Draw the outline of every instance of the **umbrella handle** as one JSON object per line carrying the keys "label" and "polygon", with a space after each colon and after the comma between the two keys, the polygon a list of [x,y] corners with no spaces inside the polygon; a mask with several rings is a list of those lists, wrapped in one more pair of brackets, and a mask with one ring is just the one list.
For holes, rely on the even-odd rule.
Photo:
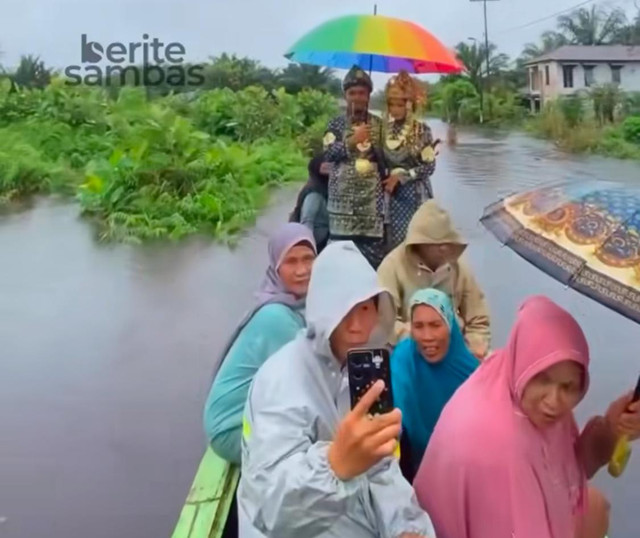
{"label": "umbrella handle", "polygon": [[[618,440],[608,465],[608,472],[612,477],[616,478],[622,475],[625,470],[631,455],[631,448],[628,436],[622,435]],[[640,400],[640,376],[638,380],[631,403]]]}

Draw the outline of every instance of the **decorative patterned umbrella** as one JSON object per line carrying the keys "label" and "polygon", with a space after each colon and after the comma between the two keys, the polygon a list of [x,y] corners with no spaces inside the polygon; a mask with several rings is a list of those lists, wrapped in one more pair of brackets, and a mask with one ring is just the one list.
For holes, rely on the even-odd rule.
{"label": "decorative patterned umbrella", "polygon": [[560,281],[625,316],[640,323],[640,185],[635,187],[606,182],[557,184],[510,196],[486,208],[481,221],[499,240],[530,262]]}
{"label": "decorative patterned umbrella", "polygon": [[330,20],[317,27],[298,40],[284,56],[290,60],[308,64],[337,68],[348,69],[355,65],[369,71],[393,73],[404,69],[410,73],[459,73],[465,68],[457,59],[455,54],[446,47],[428,31],[416,24],[408,21],[379,15],[349,15]]}

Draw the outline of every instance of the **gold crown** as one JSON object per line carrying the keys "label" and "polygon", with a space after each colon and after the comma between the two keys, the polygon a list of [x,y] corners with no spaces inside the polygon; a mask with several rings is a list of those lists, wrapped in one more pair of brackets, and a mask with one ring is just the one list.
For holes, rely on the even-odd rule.
{"label": "gold crown", "polygon": [[413,103],[417,106],[424,104],[426,100],[426,91],[420,82],[410,76],[408,72],[403,70],[396,75],[390,78],[386,86],[386,95],[387,99],[394,98],[404,99]]}
{"label": "gold crown", "polygon": [[409,99],[409,97],[405,91],[401,88],[395,85],[388,87],[387,94],[387,98],[390,99],[396,98],[403,99]]}

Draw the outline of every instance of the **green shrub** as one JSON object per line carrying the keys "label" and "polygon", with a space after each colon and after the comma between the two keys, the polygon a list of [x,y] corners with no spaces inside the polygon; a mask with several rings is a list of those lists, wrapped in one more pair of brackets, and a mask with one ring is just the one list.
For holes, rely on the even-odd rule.
{"label": "green shrub", "polygon": [[67,87],[55,81],[44,89],[11,91],[2,86],[0,100],[0,203],[39,193],[59,192],[76,195],[84,215],[96,222],[99,235],[104,240],[133,241],[162,237],[179,238],[196,232],[227,238],[254,219],[257,211],[267,202],[270,186],[305,178],[308,152],[318,145],[330,116],[337,112],[337,105],[332,98],[320,92],[305,90],[294,96],[280,90],[269,92],[255,85],[237,92],[221,89],[148,99],[144,88],[122,87],[112,98],[107,92],[87,87]]}
{"label": "green shrub", "polygon": [[584,120],[584,102],[582,98],[578,96],[566,96],[558,99],[558,105],[566,122],[569,127],[574,127]]}
{"label": "green shrub", "polygon": [[625,140],[632,143],[640,144],[640,116],[629,116],[623,121],[622,126],[622,132]]}

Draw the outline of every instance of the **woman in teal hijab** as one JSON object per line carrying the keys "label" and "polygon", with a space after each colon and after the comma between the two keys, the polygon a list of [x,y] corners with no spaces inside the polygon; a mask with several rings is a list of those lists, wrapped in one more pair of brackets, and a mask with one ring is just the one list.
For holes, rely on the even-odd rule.
{"label": "woman in teal hijab", "polygon": [[475,370],[480,363],[467,347],[454,313],[451,301],[446,294],[436,289],[429,288],[416,291],[409,303],[411,322],[411,336],[402,340],[395,348],[391,358],[392,391],[395,405],[402,410],[403,436],[410,449],[410,462],[403,458],[405,473],[412,477],[418,468],[436,423],[444,407],[457,389]]}

